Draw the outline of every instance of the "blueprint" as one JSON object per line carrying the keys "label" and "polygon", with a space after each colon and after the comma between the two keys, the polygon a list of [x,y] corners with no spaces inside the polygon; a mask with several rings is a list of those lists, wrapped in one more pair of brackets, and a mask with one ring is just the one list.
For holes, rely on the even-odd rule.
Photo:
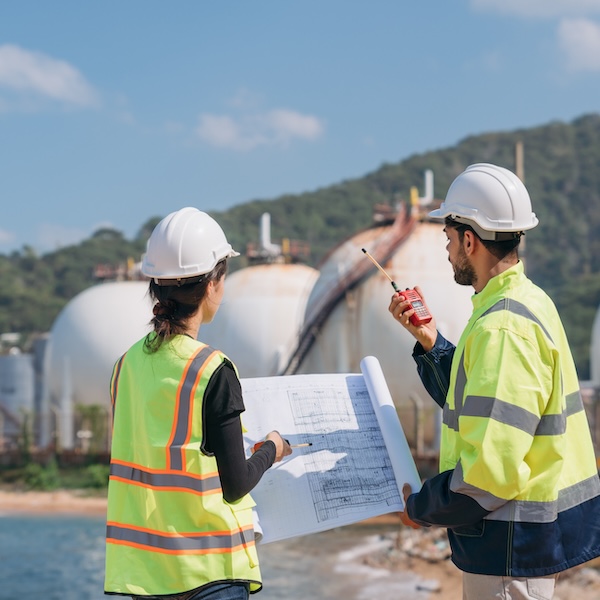
{"label": "blueprint", "polygon": [[251,494],[256,503],[257,527],[264,543],[329,529],[383,514],[403,510],[403,502],[400,490],[404,483],[409,483],[415,491],[420,488],[420,479],[378,361],[373,357],[366,357],[361,363],[361,374],[300,375],[241,379],[246,412],[242,415],[247,450],[275,428],[292,444],[312,444],[307,447],[295,448],[293,454],[269,469]]}

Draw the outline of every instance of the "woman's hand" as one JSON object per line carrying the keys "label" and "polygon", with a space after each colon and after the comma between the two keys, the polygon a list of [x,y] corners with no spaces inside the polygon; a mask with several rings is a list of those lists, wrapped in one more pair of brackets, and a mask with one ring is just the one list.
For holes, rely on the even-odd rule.
{"label": "woman's hand", "polygon": [[275,462],[281,461],[284,457],[289,455],[292,453],[292,449],[287,441],[280,435],[278,431],[273,431],[266,435],[266,440],[270,440],[274,442],[276,447],[276,453]]}

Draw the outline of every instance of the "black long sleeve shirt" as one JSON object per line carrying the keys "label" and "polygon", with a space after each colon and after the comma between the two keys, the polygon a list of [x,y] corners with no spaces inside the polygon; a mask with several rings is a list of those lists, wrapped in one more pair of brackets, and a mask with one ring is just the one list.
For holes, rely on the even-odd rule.
{"label": "black long sleeve shirt", "polygon": [[266,470],[273,465],[276,455],[275,442],[267,441],[248,459],[244,453],[243,436],[240,414],[245,410],[242,395],[241,384],[231,363],[227,361],[214,372],[207,386],[203,406],[204,413],[203,418],[204,435],[200,451],[209,456],[215,455],[224,498],[229,503],[240,499],[252,490],[260,480]]}

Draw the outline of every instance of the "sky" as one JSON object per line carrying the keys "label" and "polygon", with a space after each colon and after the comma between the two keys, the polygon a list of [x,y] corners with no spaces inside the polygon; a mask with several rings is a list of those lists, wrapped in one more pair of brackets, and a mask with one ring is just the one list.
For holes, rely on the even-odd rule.
{"label": "sky", "polygon": [[600,0],[274,0],[166,1],[150,0],[24,0],[0,5],[0,255],[30,247],[41,254],[82,241],[101,227],[113,227],[131,239],[149,219],[188,206],[215,212],[254,200],[303,193],[361,177],[388,163],[396,163],[416,154],[451,147],[470,135],[532,127],[600,112]]}

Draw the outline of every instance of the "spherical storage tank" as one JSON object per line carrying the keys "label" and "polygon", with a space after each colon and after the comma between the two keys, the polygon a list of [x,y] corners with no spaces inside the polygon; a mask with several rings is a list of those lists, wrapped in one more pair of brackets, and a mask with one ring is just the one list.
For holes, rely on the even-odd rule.
{"label": "spherical storage tank", "polygon": [[272,263],[253,266],[234,272],[226,277],[223,301],[212,323],[201,326],[198,339],[224,352],[235,363],[241,377],[275,376],[286,362],[296,342],[298,332],[301,328],[307,300],[318,275],[318,271],[305,265]]}
{"label": "spherical storage tank", "polygon": [[105,283],[89,288],[78,295],[67,304],[58,316],[51,329],[44,367],[45,390],[42,409],[42,445],[48,444],[50,413],[55,413],[62,447],[67,448],[73,447],[74,440],[73,423],[75,405],[100,405],[110,410],[109,384],[113,366],[118,358],[135,342],[150,331],[149,323],[152,317],[152,303],[148,293],[148,283],[143,281],[126,281]]}
{"label": "spherical storage tank", "polygon": [[[391,317],[388,307],[394,291],[388,278],[376,268],[362,252],[363,248],[369,251],[386,232],[385,226],[362,231],[336,248],[321,267],[321,274],[308,300],[305,321],[309,321],[325,291],[354,271],[359,262],[366,261],[371,266],[370,273],[356,288],[348,291],[329,316],[301,367],[302,372],[322,368],[330,372],[342,372],[350,368],[356,368],[365,354],[375,354],[382,363],[388,363],[395,372],[402,371],[403,379],[408,378],[414,364],[411,360],[408,373],[402,365],[412,352],[414,338]],[[382,266],[400,289],[419,286],[442,334],[455,343],[460,335],[472,311],[471,297],[473,290],[471,286],[460,286],[454,281],[453,270],[445,248],[447,241],[441,224],[422,221],[416,225]]]}

